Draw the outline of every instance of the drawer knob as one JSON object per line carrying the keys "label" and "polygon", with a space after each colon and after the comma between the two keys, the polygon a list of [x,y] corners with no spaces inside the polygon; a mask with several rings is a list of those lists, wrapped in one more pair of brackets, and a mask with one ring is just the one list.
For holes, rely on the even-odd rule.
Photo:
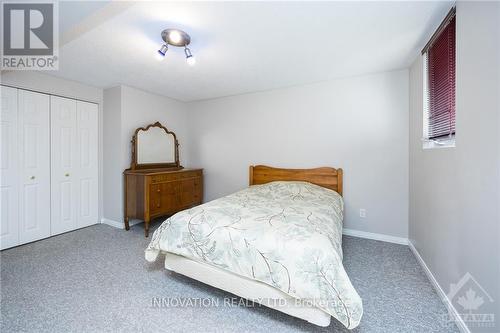
{"label": "drawer knob", "polygon": [[65,177],[69,177],[70,175],[71,174],[67,173],[66,172]]}
{"label": "drawer knob", "polygon": [[161,190],[159,189],[157,189],[157,192],[161,192]]}
{"label": "drawer knob", "polygon": [[30,179],[33,180],[35,179],[35,176],[31,176]]}
{"label": "drawer knob", "polygon": [[157,203],[157,207],[160,207],[160,203]]}

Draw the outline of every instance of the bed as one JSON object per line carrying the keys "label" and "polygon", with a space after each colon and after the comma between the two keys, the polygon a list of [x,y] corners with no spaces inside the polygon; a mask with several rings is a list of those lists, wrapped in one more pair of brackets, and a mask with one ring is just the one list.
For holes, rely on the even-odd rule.
{"label": "bed", "polygon": [[352,285],[342,264],[342,227],[343,213],[342,184],[342,169],[327,168],[305,169],[284,169],[265,166],[250,166],[249,188],[178,213],[167,219],[155,232],[145,253],[146,261],[156,261],[161,253],[165,255],[165,268],[252,301],[269,307],[320,326],[328,326],[332,316],[349,329],[357,327],[363,314],[362,301]]}

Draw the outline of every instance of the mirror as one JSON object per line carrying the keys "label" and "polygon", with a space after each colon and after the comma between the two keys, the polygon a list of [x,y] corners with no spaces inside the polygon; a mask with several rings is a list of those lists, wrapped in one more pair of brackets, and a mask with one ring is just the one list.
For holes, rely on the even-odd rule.
{"label": "mirror", "polygon": [[162,168],[180,168],[178,150],[178,142],[176,138],[175,133],[171,132],[159,122],[137,129],[136,130],[132,139],[132,158],[131,169]]}
{"label": "mirror", "polygon": [[139,131],[137,134],[137,164],[160,163],[175,163],[175,142],[174,138],[171,134],[167,134],[164,130],[158,127],[152,127],[146,131]]}

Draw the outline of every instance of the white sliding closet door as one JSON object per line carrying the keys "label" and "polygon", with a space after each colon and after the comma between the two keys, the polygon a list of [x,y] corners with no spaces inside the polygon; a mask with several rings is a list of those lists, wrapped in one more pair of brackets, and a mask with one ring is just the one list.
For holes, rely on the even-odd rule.
{"label": "white sliding closet door", "polygon": [[0,248],[2,249],[14,246],[19,243],[18,204],[18,124],[18,94],[17,89],[8,87],[0,87],[1,104],[0,123],[1,138],[0,187],[0,200],[1,204],[0,209]]}
{"label": "white sliding closet door", "polygon": [[51,234],[53,235],[73,230],[78,228],[77,217],[78,190],[77,186],[78,182],[78,177],[77,124],[77,104],[76,100],[51,96]]}
{"label": "white sliding closet door", "polygon": [[0,157],[0,248],[4,249],[98,223],[98,105],[4,86],[0,86]]}
{"label": "white sliding closet door", "polygon": [[51,223],[52,236],[57,234],[98,223],[98,108],[97,104],[78,101],[61,97],[51,96],[51,103],[51,183],[52,202],[51,209],[52,214]]}
{"label": "white sliding closet door", "polygon": [[77,225],[79,228],[91,225],[97,223],[98,217],[98,186],[97,182],[98,168],[98,104],[77,101],[77,127],[78,155],[77,159],[78,165],[77,179],[78,197],[79,199],[77,211]]}
{"label": "white sliding closet door", "polygon": [[50,146],[49,123],[49,111],[50,107],[48,95],[18,89],[18,125],[19,189],[19,228],[20,242],[25,243],[50,236]]}

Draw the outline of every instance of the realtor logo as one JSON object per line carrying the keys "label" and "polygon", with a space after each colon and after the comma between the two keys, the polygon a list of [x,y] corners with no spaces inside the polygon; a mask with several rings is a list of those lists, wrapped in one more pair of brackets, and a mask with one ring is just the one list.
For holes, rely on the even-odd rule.
{"label": "realtor logo", "polygon": [[469,327],[479,328],[485,331],[489,332],[496,329],[494,312],[493,310],[494,300],[488,293],[475,279],[470,273],[466,273],[456,284],[450,284],[450,291],[447,296],[462,319]]}
{"label": "realtor logo", "polygon": [[57,59],[58,43],[57,2],[17,2],[6,2],[2,3],[2,54],[1,69],[6,70],[56,70],[58,65]]}

